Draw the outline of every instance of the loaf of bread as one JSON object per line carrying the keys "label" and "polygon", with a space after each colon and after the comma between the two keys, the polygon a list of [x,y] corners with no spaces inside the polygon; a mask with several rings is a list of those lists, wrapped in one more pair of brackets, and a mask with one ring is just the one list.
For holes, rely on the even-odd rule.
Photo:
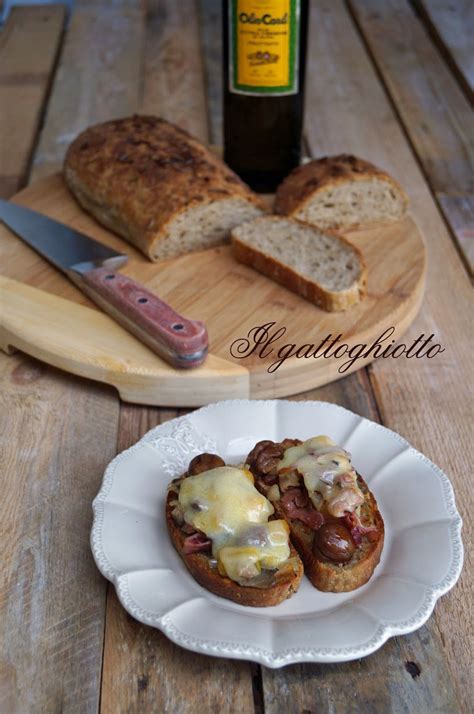
{"label": "loaf of bread", "polygon": [[327,311],[342,311],[357,303],[365,293],[366,283],[366,268],[360,252],[345,239],[333,232],[328,232],[294,219],[281,216],[262,216],[233,229],[231,235],[234,256],[240,261],[247,264]]}
{"label": "loaf of bread", "polygon": [[67,184],[81,205],[101,223],[123,237],[138,248],[153,261],[211,247],[224,241],[234,226],[261,214],[264,208],[261,201],[221,160],[185,131],[162,119],[150,116],[133,116],[96,125],[82,132],[68,149],[64,165],[64,173]]}
{"label": "loaf of bread", "polygon": [[352,156],[344,154],[311,161],[296,168],[278,187],[275,204],[276,212],[294,217],[320,227],[347,230],[374,225],[399,219],[405,214],[408,206],[408,198],[400,185],[388,174],[370,163]]}

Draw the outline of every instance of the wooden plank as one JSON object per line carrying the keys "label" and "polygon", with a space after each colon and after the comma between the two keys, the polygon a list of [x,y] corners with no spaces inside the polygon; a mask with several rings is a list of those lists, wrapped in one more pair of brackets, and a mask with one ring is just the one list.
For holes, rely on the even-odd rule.
{"label": "wooden plank", "polygon": [[69,376],[21,355],[3,356],[0,361],[0,448],[3,466],[0,472],[2,495],[0,510],[0,539],[2,543],[2,566],[0,574],[0,711],[5,712],[96,711],[99,697],[101,655],[105,601],[104,583],[93,562],[89,547],[91,520],[90,503],[98,490],[105,466],[115,453],[118,418],[117,400],[113,390]]}
{"label": "wooden plank", "polygon": [[32,178],[36,179],[60,170],[65,151],[77,134],[91,124],[126,115],[137,110],[140,87],[142,43],[143,37],[143,7],[134,0],[86,0],[76,3],[65,41],[60,65],[53,86],[43,129],[33,164]]}
{"label": "wooden plank", "polygon": [[471,95],[474,88],[474,5],[471,0],[414,0],[414,5],[422,16],[430,32],[464,88],[467,95]]}
{"label": "wooden plank", "polygon": [[64,5],[51,5],[39,7],[13,7],[6,23],[0,32],[0,105],[2,109],[0,113],[0,197],[6,198],[12,195],[24,185],[41,118],[52,77],[61,41],[65,16]]}
{"label": "wooden plank", "polygon": [[474,242],[471,237],[474,224],[474,195],[472,191],[472,178],[474,170],[474,121],[470,104],[444,61],[428,37],[422,24],[405,0],[390,0],[381,4],[375,0],[349,0],[350,6],[376,65],[383,78],[409,139],[413,146],[429,183],[437,198],[442,211],[453,232],[460,249],[470,270],[474,270]]}
{"label": "wooden plank", "polygon": [[159,115],[189,131],[202,141],[208,141],[208,125],[205,99],[203,67],[199,35],[197,6],[194,1],[185,3],[172,0],[150,0],[147,20],[143,82],[143,95],[140,108],[141,113]]}
{"label": "wooden plank", "polygon": [[[422,311],[409,332],[407,339],[434,332],[447,351],[437,358],[416,361],[388,360],[376,362],[369,370],[377,401],[378,412],[383,423],[401,433],[449,474],[453,482],[459,507],[468,516],[466,531],[470,527],[471,489],[463,466],[469,447],[470,405],[473,399],[466,394],[471,391],[468,308],[450,309],[450,305],[467,306],[471,295],[469,281],[419,169],[343,3],[320,0],[312,6],[309,62],[306,131],[311,150],[317,155],[346,151],[356,153],[386,168],[404,184],[412,200],[412,212],[428,238],[429,261],[428,284]],[[278,711],[277,701],[292,702],[293,711],[311,710],[360,711],[470,711],[470,667],[468,635],[463,624],[469,617],[469,564],[466,564],[461,581],[452,592],[437,604],[435,614],[421,631],[388,643],[368,660],[332,668],[307,669],[287,668],[280,673],[264,671],[265,704],[269,711]],[[367,681],[371,682],[374,692],[368,694]],[[363,696],[370,697],[367,707]],[[469,543],[469,533],[463,536]]]}
{"label": "wooden plank", "polygon": [[455,714],[460,711],[455,699],[449,674],[446,670],[442,641],[436,627],[429,624],[415,633],[389,640],[381,650],[363,659],[347,663],[290,665],[282,671],[263,668],[263,679],[265,714],[279,714],[284,711],[293,714],[327,712],[334,714],[406,714],[410,712],[430,713],[434,712]]}
{"label": "wooden plank", "polygon": [[[116,452],[119,408],[115,391],[64,374],[21,356],[0,355],[1,449],[7,467],[1,470],[2,487],[1,526],[4,546],[0,608],[1,665],[0,670],[1,711],[10,712],[43,711],[69,711],[94,712],[98,711],[105,612],[106,584],[96,570],[90,552],[91,501],[97,491],[105,465]],[[140,43],[141,29],[135,12],[116,10],[107,2],[107,17],[102,16],[98,1],[86,8],[78,4],[79,21],[72,21],[68,46],[74,48],[75,69],[71,64],[71,49],[66,53],[65,66],[61,61],[53,99],[43,133],[43,158],[48,139],[53,155],[49,166],[53,166],[65,144],[60,137],[63,126],[77,113],[84,124],[94,123],[109,111],[131,113],[138,103],[139,67],[133,51]],[[92,92],[101,84],[94,76],[95,70],[104,71],[110,92],[82,104],[89,80]],[[116,54],[114,47],[130,46],[130,67],[126,65],[126,52]],[[96,70],[90,60],[97,57]],[[81,83],[82,97],[76,94]]]}
{"label": "wooden plank", "polygon": [[[128,616],[118,603],[114,590],[110,587],[107,603],[101,711],[107,713],[142,711],[193,713],[197,710],[226,712],[241,711],[245,713],[254,711],[252,677],[256,668],[245,662],[234,662],[198,655],[179,648],[158,631],[140,624]],[[207,140],[208,124],[195,2],[175,3],[170,0],[150,3],[146,33],[145,80],[140,110],[161,115],[181,125],[202,139]],[[134,442],[151,427],[177,415],[176,411],[122,406],[120,428],[119,451]]]}
{"label": "wooden plank", "polygon": [[[110,586],[107,607],[106,635],[104,654],[101,711],[105,714],[141,711],[195,713],[197,707],[203,712],[254,712],[251,673],[248,663],[218,659],[190,652],[173,644],[159,631],[141,624],[129,617],[118,601],[114,590]],[[133,444],[147,431],[154,426],[178,415],[176,411],[160,409],[144,409],[123,405],[121,409],[119,451]]]}
{"label": "wooden plank", "polygon": [[223,147],[223,72],[222,19],[222,3],[208,0],[200,0],[199,7],[200,32],[203,51],[205,79],[207,91],[207,102],[209,117],[209,142],[217,147]]}

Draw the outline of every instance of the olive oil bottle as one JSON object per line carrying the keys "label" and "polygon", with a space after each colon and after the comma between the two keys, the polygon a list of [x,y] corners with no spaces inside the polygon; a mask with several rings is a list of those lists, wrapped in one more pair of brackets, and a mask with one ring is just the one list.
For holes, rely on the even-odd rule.
{"label": "olive oil bottle", "polygon": [[224,69],[224,160],[239,176],[255,190],[261,192],[272,192],[286,175],[300,162],[304,96],[308,10],[308,0],[223,0]]}

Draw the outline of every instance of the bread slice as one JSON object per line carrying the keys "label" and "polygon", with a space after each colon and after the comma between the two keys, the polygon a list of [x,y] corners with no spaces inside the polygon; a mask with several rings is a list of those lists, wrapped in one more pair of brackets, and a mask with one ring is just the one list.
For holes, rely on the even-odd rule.
{"label": "bread slice", "polygon": [[149,116],[133,116],[96,125],[82,132],[69,147],[64,164],[64,175],[67,184],[79,203],[101,223],[133,244],[153,261],[215,246],[228,239],[230,229],[242,222],[260,215],[265,209],[264,203],[220,159],[184,130],[160,118]]}
{"label": "bread slice", "polygon": [[365,265],[360,251],[345,239],[337,234],[322,230],[296,220],[280,216],[262,216],[233,229],[231,233],[234,256],[240,261],[247,264],[327,311],[342,311],[358,303],[365,293],[367,278]]}
{"label": "bread slice", "polygon": [[[316,531],[300,520],[288,517],[282,506],[280,498],[271,498],[275,511],[275,517],[285,519],[289,526],[291,540],[303,562],[305,574],[316,589],[326,592],[347,592],[358,588],[368,581],[380,559],[384,541],[384,523],[375,498],[362,477],[357,473],[357,484],[366,498],[360,508],[360,519],[364,526],[374,528],[370,534],[361,536],[361,541],[350,560],[345,563],[338,563],[325,558],[320,552],[317,556],[313,547]],[[249,467],[255,478],[255,484],[258,490],[269,498],[270,487],[253,462]],[[275,447],[282,447],[280,454],[289,447],[301,442],[297,440],[286,440],[280,444],[266,443],[271,445],[268,464],[275,463]],[[331,519],[331,521],[344,523],[343,519]],[[304,485],[300,481],[300,488],[305,491]],[[251,461],[252,451],[246,461]],[[315,508],[310,502],[310,510]],[[277,485],[282,482],[276,480]]]}
{"label": "bread slice", "polygon": [[358,474],[358,485],[365,495],[365,501],[361,508],[361,520],[367,525],[372,525],[376,527],[378,536],[376,540],[370,541],[367,537],[363,538],[362,544],[358,547],[352,560],[344,564],[323,560],[314,555],[312,547],[314,536],[314,531],[299,520],[289,519],[284,513],[278,502],[273,502],[276,517],[285,519],[290,527],[290,537],[303,562],[305,574],[316,589],[326,592],[347,592],[358,588],[368,581],[380,559],[384,540],[384,524],[375,499],[362,477]]}
{"label": "bread slice", "polygon": [[348,230],[398,220],[405,215],[408,205],[408,198],[401,186],[387,173],[368,162],[350,155],[342,154],[309,162],[295,169],[279,186],[276,194],[275,207],[276,212],[294,217],[322,228]]}
{"label": "bread slice", "polygon": [[214,594],[242,605],[254,607],[265,607],[277,605],[293,595],[297,591],[303,575],[303,565],[300,558],[293,545],[290,542],[290,558],[275,575],[275,583],[270,587],[266,588],[247,587],[240,585],[228,577],[220,575],[216,567],[211,566],[211,556],[203,552],[184,554],[182,549],[187,535],[174,520],[172,514],[176,497],[176,491],[169,490],[166,502],[166,524],[172,544],[195,580],[202,586]]}

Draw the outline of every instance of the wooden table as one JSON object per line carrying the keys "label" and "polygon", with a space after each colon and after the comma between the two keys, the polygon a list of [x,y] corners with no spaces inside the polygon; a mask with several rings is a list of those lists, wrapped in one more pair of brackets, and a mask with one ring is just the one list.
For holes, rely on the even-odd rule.
{"label": "wooden table", "polygon": [[[33,712],[287,712],[472,712],[469,551],[460,583],[437,604],[434,615],[420,631],[388,641],[381,650],[363,660],[337,665],[296,665],[277,670],[193,654],[171,644],[161,633],[133,621],[119,605],[114,590],[96,571],[88,545],[92,502],[107,462],[153,426],[178,415],[176,410],[121,405],[114,390],[67,375],[20,355],[0,355],[1,489],[0,710],[6,714]],[[413,213],[428,241],[428,283],[423,308],[408,336],[434,333],[446,352],[431,360],[384,360],[335,383],[296,398],[334,401],[397,430],[449,474],[465,521],[464,542],[468,544],[473,509],[470,454],[472,443],[472,306],[469,274],[474,261],[470,156],[472,152],[472,4],[467,0],[314,0],[311,13],[305,140],[310,155],[347,151],[361,155],[390,170],[411,195]],[[0,32],[0,195],[8,197],[27,183],[59,169],[67,143],[88,124],[137,111],[163,115],[210,143],[221,144],[220,2],[213,1],[78,0],[68,24],[62,5],[14,9]]]}

